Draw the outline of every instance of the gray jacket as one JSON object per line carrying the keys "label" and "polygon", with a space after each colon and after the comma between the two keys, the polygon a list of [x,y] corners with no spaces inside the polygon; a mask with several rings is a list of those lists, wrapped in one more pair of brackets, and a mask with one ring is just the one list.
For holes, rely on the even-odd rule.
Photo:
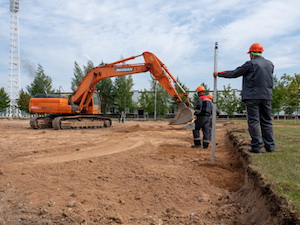
{"label": "gray jacket", "polygon": [[205,95],[202,96],[197,99],[197,100],[195,108],[195,112],[194,115],[198,116],[196,117],[205,116],[211,116],[212,112],[212,103],[210,99]]}
{"label": "gray jacket", "polygon": [[218,76],[226,78],[235,78],[243,76],[242,100],[253,99],[272,99],[273,77],[274,66],[272,62],[268,60],[261,56],[259,56],[252,60],[248,61],[244,64],[234,70],[230,71],[219,72]]}

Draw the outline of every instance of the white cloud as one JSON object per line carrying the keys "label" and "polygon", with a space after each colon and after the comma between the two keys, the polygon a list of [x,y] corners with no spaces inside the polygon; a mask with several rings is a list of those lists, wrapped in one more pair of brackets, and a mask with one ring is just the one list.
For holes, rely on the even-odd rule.
{"label": "white cloud", "polygon": [[[300,66],[299,47],[300,26],[298,22],[300,20],[299,1],[289,0],[259,0],[250,2],[239,0],[220,1],[216,0],[192,0],[188,1],[174,0],[147,0],[143,1],[107,0],[77,0],[53,1],[21,0],[20,5],[20,26],[21,56],[24,61],[30,62],[35,66],[40,63],[44,68],[47,75],[51,76],[55,88],[63,86],[65,90],[69,91],[75,61],[84,66],[88,60],[92,60],[96,66],[102,60],[107,63],[117,61],[122,57],[126,58],[147,51],[153,52],[168,67],[172,74],[193,91],[198,84],[205,82],[212,88],[213,54],[215,41],[219,42],[219,70],[234,69],[250,58],[246,53],[250,45],[255,42],[262,42],[266,50],[264,55],[274,62],[277,74],[290,73],[299,73]],[[6,79],[8,71],[9,33],[9,4],[0,2],[0,41],[7,44],[0,53],[2,59],[0,73],[2,80]],[[135,89],[149,88],[150,75],[146,74],[134,75]],[[219,89],[230,82],[234,88],[242,88],[240,79],[233,80],[219,79],[218,83]],[[27,71],[23,67],[22,86],[26,87],[31,81]],[[143,62],[143,58],[139,58],[128,63]],[[0,83],[1,87],[7,83]]]}

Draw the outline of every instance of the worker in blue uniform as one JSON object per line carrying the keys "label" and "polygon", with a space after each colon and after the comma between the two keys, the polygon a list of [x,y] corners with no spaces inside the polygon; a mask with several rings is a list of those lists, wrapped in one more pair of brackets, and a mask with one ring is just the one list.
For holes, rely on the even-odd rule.
{"label": "worker in blue uniform", "polygon": [[204,86],[198,86],[197,89],[198,98],[195,106],[195,114],[196,118],[195,123],[195,128],[193,131],[194,145],[190,146],[193,148],[200,148],[201,146],[200,130],[202,130],[203,136],[202,143],[203,141],[203,148],[206,149],[208,148],[210,139],[210,120],[212,112],[212,104],[211,99],[209,99],[205,93],[206,90]]}
{"label": "worker in blue uniform", "polygon": [[264,147],[267,152],[274,152],[275,146],[273,131],[271,102],[272,98],[273,76],[274,67],[273,63],[262,56],[264,49],[260,43],[255,43],[250,46],[248,53],[250,56],[250,60],[246,62],[241,66],[233,70],[221,72],[213,72],[214,77],[235,78],[242,76],[243,78],[242,95],[242,99],[246,104],[248,124],[248,128],[251,138],[251,149],[247,150],[251,153],[262,153],[261,148]]}

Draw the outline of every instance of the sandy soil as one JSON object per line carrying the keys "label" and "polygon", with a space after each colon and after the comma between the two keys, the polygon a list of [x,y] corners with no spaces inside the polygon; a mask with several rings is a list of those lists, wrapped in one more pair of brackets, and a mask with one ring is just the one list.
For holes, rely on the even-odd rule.
{"label": "sandy soil", "polygon": [[[242,164],[226,135],[226,126],[217,123],[217,142],[215,158],[215,165],[211,164],[211,149],[194,149],[190,147],[192,143],[192,134],[181,126],[171,126],[164,122],[127,121],[123,124],[114,121],[112,128],[89,130],[34,130],[30,128],[28,120],[14,120],[0,119],[0,225],[39,224],[124,224],[158,225],[167,224],[211,224],[258,224],[251,214],[253,205],[249,206],[252,194],[246,202],[241,201],[240,196],[245,199],[245,178],[244,169]],[[274,224],[268,215],[255,215],[264,219],[264,224]],[[248,213],[253,221],[247,219]]]}

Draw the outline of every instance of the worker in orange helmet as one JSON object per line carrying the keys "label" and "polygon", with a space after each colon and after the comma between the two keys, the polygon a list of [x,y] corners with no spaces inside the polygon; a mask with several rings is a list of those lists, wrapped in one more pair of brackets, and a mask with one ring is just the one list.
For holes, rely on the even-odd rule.
{"label": "worker in orange helmet", "polygon": [[204,94],[206,90],[204,86],[198,86],[196,90],[199,97],[197,100],[195,107],[195,113],[194,113],[196,117],[195,123],[195,127],[193,131],[194,145],[190,146],[193,148],[201,148],[200,129],[202,129],[203,137],[203,148],[206,149],[208,148],[210,139],[209,131],[209,127],[210,119],[212,111],[212,103],[210,99]]}
{"label": "worker in orange helmet", "polygon": [[235,78],[243,76],[242,99],[245,102],[247,110],[248,128],[251,138],[251,149],[247,150],[251,153],[262,153],[261,148],[263,145],[267,152],[273,152],[275,149],[275,145],[273,133],[272,116],[272,111],[271,102],[272,98],[273,76],[274,66],[272,62],[262,57],[262,53],[264,50],[263,46],[259,43],[255,43],[250,46],[248,53],[250,57],[250,60],[234,70],[221,72],[213,72],[214,77]]}

